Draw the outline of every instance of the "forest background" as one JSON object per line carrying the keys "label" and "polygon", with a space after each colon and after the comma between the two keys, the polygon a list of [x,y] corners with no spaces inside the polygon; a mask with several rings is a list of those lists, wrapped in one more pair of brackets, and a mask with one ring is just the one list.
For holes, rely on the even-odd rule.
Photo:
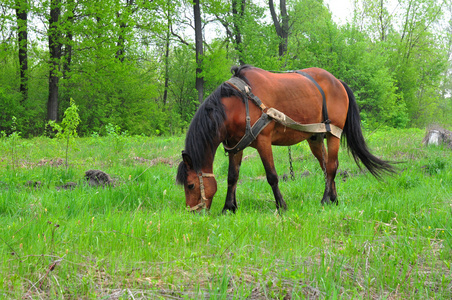
{"label": "forest background", "polygon": [[26,137],[42,135],[49,120],[60,121],[72,98],[79,109],[81,121],[77,131],[84,136],[103,134],[112,126],[119,132],[148,135],[181,133],[187,127],[199,104],[221,83],[229,78],[231,65],[249,64],[272,71],[281,71],[317,67],[324,68],[351,86],[357,98],[364,126],[370,129],[386,126],[400,128],[425,126],[432,123],[449,124],[452,117],[452,6],[450,0],[354,0],[352,17],[342,24],[336,23],[328,6],[321,0],[282,0],[278,2],[250,0],[113,0],[0,0],[0,130],[5,137],[16,130]]}

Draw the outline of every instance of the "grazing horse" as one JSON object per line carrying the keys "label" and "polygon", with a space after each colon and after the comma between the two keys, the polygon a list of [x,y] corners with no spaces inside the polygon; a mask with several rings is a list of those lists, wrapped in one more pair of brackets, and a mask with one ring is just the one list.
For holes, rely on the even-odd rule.
{"label": "grazing horse", "polygon": [[[265,169],[267,180],[273,191],[277,209],[288,209],[278,186],[278,178],[273,160],[272,145],[288,146],[307,140],[313,154],[318,160],[326,178],[322,204],[338,203],[335,182],[335,178],[338,166],[338,155],[341,134],[345,136],[348,148],[357,164],[362,163],[377,179],[384,173],[392,173],[394,169],[390,162],[382,160],[371,154],[363,137],[358,107],[351,89],[344,83],[323,69],[313,68],[283,73],[274,73],[246,65],[232,68],[233,77],[219,86],[199,107],[188,129],[185,142],[185,150],[181,152],[183,160],[179,165],[176,178],[178,184],[184,185],[187,208],[193,212],[204,208],[210,209],[217,185],[213,172],[213,164],[216,151],[221,142],[229,154],[228,187],[223,212],[230,211],[235,212],[237,208],[236,191],[244,147],[250,146],[257,149]],[[323,143],[326,139],[327,149]]]}

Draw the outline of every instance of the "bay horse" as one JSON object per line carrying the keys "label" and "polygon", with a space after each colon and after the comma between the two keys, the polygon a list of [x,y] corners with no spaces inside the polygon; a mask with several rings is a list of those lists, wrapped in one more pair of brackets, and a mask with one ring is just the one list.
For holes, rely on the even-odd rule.
{"label": "bay horse", "polygon": [[[378,178],[384,173],[395,172],[392,164],[371,154],[365,142],[361,128],[361,121],[357,104],[352,91],[347,84],[339,80],[325,70],[317,68],[281,73],[274,73],[247,65],[232,68],[233,77],[219,86],[200,106],[195,114],[187,131],[182,159],[177,171],[176,182],[184,187],[187,208],[192,211],[210,208],[217,189],[217,184],[213,172],[214,155],[221,142],[229,155],[226,201],[222,212],[230,211],[235,212],[237,208],[236,191],[244,147],[250,146],[257,149],[265,169],[267,180],[272,189],[278,210],[286,210],[287,206],[280,191],[272,153],[272,145],[289,146],[307,140],[313,155],[317,158],[326,178],[322,204],[338,203],[335,180],[338,164],[338,153],[342,134],[346,139],[346,144],[356,163],[360,166],[360,161],[371,174]],[[327,149],[323,143],[326,139]]]}

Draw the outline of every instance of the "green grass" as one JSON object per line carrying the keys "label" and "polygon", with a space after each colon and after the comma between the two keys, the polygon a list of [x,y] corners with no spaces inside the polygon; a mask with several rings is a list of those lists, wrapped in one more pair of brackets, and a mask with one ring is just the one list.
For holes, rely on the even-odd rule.
{"label": "green grass", "polygon": [[[11,148],[6,138],[0,141],[0,299],[32,299],[135,299],[146,298],[197,299],[282,299],[289,296],[294,299],[450,299],[452,295],[452,155],[450,150],[442,147],[424,147],[421,143],[424,132],[419,130],[387,130],[365,135],[374,154],[386,159],[400,161],[398,174],[379,181],[359,169],[343,148],[340,154],[340,171],[349,175],[337,177],[339,206],[322,206],[320,202],[324,187],[323,174],[305,142],[292,148],[296,181],[280,181],[280,187],[289,209],[282,217],[275,213],[275,203],[260,160],[254,149],[246,149],[237,194],[240,209],[236,214],[221,215],[226,192],[227,160],[221,149],[217,153],[214,170],[219,187],[210,214],[195,215],[186,213],[183,189],[175,184],[174,179],[185,137],[131,137],[114,140],[100,137],[76,139],[69,153],[69,170],[64,166],[64,143],[44,138],[20,140],[15,150],[17,161],[12,162]],[[89,169],[101,169],[116,178],[118,183],[115,187],[95,188],[84,184],[84,172]],[[278,175],[289,174],[287,147],[274,147]],[[79,183],[74,190],[56,189],[67,182]],[[27,181],[42,182],[38,188],[27,185]]]}

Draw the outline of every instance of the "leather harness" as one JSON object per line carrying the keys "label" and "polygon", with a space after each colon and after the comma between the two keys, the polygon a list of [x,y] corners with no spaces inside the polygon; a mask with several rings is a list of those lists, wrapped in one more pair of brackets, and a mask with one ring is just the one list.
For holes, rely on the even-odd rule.
{"label": "leather harness", "polygon": [[[239,142],[235,146],[231,148],[225,145],[225,141],[223,144],[225,151],[229,154],[235,154],[241,151],[251,144],[256,139],[258,134],[273,120],[274,120],[290,128],[300,131],[315,133],[325,133],[329,132],[340,139],[342,133],[342,129],[332,124],[328,117],[327,107],[325,93],[318,83],[307,73],[300,71],[293,71],[309,79],[317,88],[321,94],[323,101],[322,112],[324,121],[322,123],[306,124],[301,124],[296,122],[286,115],[276,109],[266,107],[258,97],[251,92],[251,87],[243,80],[235,76],[226,82],[240,92],[243,96],[246,110],[246,125],[245,134]],[[250,121],[249,106],[248,101],[250,99],[263,111],[261,116],[252,127]]]}

